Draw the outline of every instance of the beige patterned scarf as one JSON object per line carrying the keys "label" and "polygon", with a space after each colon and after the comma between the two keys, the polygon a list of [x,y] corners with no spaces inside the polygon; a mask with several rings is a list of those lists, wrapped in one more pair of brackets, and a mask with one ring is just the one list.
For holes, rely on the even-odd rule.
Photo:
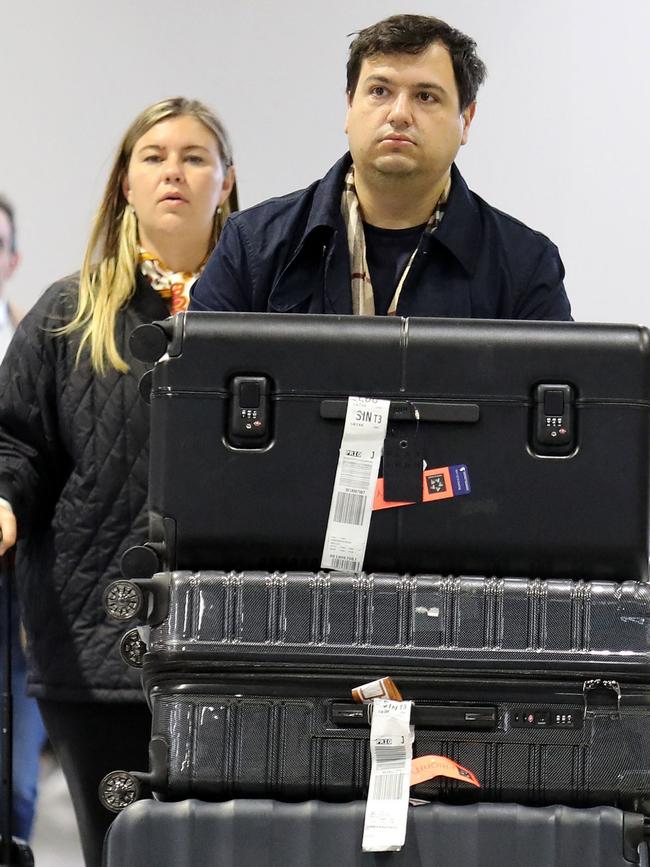
{"label": "beige patterned scarf", "polygon": [[188,306],[190,290],[193,285],[201,274],[202,267],[196,272],[174,272],[156,257],[140,247],[139,254],[139,264],[141,272],[150,284],[168,303],[171,315],[186,310]]}
{"label": "beige patterned scarf", "polygon": [[[354,169],[352,165],[345,178],[341,204],[341,211],[346,224],[351,267],[351,286],[353,315],[375,315],[374,294],[366,259],[366,247],[362,216],[354,183]],[[451,186],[451,177],[442,193],[422,234],[434,232],[442,221]],[[402,288],[418,248],[415,248],[401,276],[388,310],[388,315],[395,315]]]}

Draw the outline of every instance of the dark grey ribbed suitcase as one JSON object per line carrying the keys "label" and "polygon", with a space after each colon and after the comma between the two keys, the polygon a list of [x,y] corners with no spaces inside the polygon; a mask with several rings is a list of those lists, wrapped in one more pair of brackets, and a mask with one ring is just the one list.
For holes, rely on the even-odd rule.
{"label": "dark grey ribbed suitcase", "polygon": [[405,846],[396,853],[362,853],[361,844],[365,803],[331,804],[316,801],[294,804],[260,800],[243,800],[214,804],[192,800],[170,804],[148,800],[132,805],[116,818],[107,835],[104,853],[104,867],[292,867],[377,867],[388,864],[403,867],[588,867],[648,867],[647,851],[644,839],[644,819],[639,815],[605,807],[581,811],[564,807],[528,808],[512,804],[463,806],[427,805],[409,809]]}
{"label": "dark grey ribbed suitcase", "polygon": [[[649,544],[650,436],[650,331],[638,326],[574,323],[501,322],[412,318],[220,313],[188,313],[135,331],[133,353],[161,357],[151,379],[150,541],[162,568],[319,569],[349,395],[390,400],[391,410],[381,475],[393,501],[414,501],[414,505],[373,510],[364,565],[366,571],[439,571],[451,573],[618,579],[647,577]],[[363,523],[363,500],[354,486],[342,494],[338,528]],[[426,481],[446,499],[424,502],[422,466],[440,471]],[[335,566],[357,572],[355,557],[341,555]],[[460,489],[454,488],[454,467],[467,474]]]}
{"label": "dark grey ribbed suitcase", "polygon": [[392,675],[405,698],[414,701],[415,755],[443,754],[475,772],[483,787],[478,791],[460,782],[438,779],[415,788],[416,796],[448,800],[516,801],[529,804],[612,805],[646,811],[650,786],[650,586],[635,582],[594,582],[295,573],[160,573],[152,581],[118,582],[109,588],[106,601],[113,614],[134,615],[139,605],[149,613],[149,651],[144,658],[143,678],[153,715],[149,784],[162,798],[255,796],[293,799],[349,800],[366,797],[369,772],[369,708],[352,703],[350,689],[379,676]]}
{"label": "dark grey ribbed suitcase", "polygon": [[158,573],[153,579],[114,582],[105,594],[109,611],[125,620],[140,615],[151,627],[149,650],[163,659],[175,658],[189,666],[198,661],[240,659],[291,662],[351,663],[399,667],[441,665],[494,671],[570,671],[602,677],[609,671],[644,677],[650,675],[650,583],[631,581],[621,582],[409,575],[290,572],[228,572],[218,571]]}

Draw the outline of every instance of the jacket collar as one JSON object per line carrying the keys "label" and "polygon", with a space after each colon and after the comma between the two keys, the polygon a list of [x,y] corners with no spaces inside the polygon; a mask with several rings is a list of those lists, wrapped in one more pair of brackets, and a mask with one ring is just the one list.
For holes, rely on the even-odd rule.
{"label": "jacket collar", "polygon": [[429,243],[440,243],[450,251],[468,273],[472,274],[475,272],[482,241],[482,225],[479,210],[474,197],[455,164],[451,168],[451,188],[443,219],[436,232],[429,236]]}
{"label": "jacket collar", "polygon": [[[481,248],[482,228],[479,211],[473,196],[457,167],[454,163],[451,168],[451,190],[445,210],[445,215],[439,227],[431,237],[431,242],[440,243],[450,251],[468,273],[473,274],[476,269],[478,255]],[[340,204],[344,180],[352,161],[351,155],[347,152],[315,186],[312,204],[300,246],[311,233],[323,227],[333,231],[340,227]]]}
{"label": "jacket collar", "polygon": [[327,228],[333,231],[340,227],[341,213],[341,199],[345,177],[352,162],[351,154],[347,153],[338,160],[321,180],[316,183],[310,211],[302,241],[316,229]]}

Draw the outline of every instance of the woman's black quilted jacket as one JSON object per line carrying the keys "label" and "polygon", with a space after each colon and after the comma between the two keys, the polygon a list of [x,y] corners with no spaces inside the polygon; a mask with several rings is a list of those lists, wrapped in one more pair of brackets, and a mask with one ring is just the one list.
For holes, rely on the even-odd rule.
{"label": "woman's black quilted jacket", "polygon": [[0,495],[11,502],[16,513],[19,533],[16,581],[29,643],[31,693],[39,697],[67,701],[131,701],[143,698],[137,674],[126,667],[119,656],[119,641],[125,626],[110,622],[102,608],[102,593],[108,582],[119,576],[120,555],[129,547],[147,539],[148,408],[139,396],[137,384],[147,366],[131,358],[127,338],[137,325],[168,316],[166,303],[139,277],[133,300],[119,313],[116,326],[117,345],[131,367],[127,375],[112,370],[102,377],[93,373],[86,355],[76,366],[77,337],[59,337],[52,331],[68,320],[76,305],[77,277],[70,277],[49,288],[19,326],[0,369]]}

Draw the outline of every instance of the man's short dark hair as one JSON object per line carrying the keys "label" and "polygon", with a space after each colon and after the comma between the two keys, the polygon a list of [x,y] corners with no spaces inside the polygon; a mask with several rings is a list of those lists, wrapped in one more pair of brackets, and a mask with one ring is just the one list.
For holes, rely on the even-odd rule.
{"label": "man's short dark hair", "polygon": [[0,210],[5,212],[9,221],[11,232],[11,252],[12,254],[17,252],[16,238],[15,215],[14,208],[7,198],[0,194]]}
{"label": "man's short dark hair", "polygon": [[350,47],[350,54],[347,66],[347,94],[352,98],[357,86],[363,59],[381,54],[419,54],[434,43],[440,43],[446,47],[451,57],[459,98],[460,110],[467,108],[476,98],[478,89],[485,79],[487,72],[485,65],[476,53],[476,43],[472,38],[453,28],[443,21],[434,17],[405,14],[392,16],[358,32]]}

